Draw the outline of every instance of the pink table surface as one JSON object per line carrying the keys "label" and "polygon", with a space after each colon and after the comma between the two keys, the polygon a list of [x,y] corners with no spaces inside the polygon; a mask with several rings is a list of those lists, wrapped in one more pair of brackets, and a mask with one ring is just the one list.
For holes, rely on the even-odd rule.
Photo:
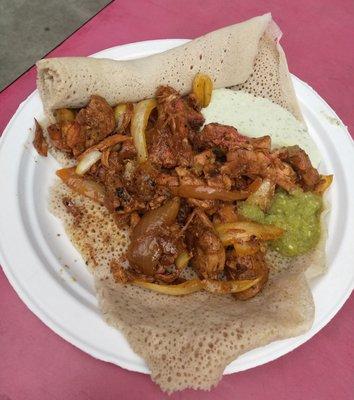
{"label": "pink table surface", "polygon": [[[49,56],[87,55],[115,45],[150,39],[169,38],[192,38],[214,29],[270,11],[283,30],[284,36],[282,43],[288,58],[291,71],[318,91],[337,112],[352,133],[354,132],[354,112],[353,108],[354,88],[354,54],[353,47],[354,25],[354,4],[351,0],[329,1],[299,0],[295,1],[273,0],[244,1],[190,0],[175,1],[169,0],[122,0],[111,4],[52,52]],[[157,399],[168,398],[146,375],[126,371],[116,366],[96,360],[60,338],[35,317],[20,300],[0,270],[0,400],[63,399],[69,400],[94,399]],[[354,398],[354,297],[351,296],[339,313],[324,329],[308,342],[289,354],[269,364],[240,373],[224,377],[218,387],[210,392],[197,392],[189,390],[172,395],[170,399],[286,399],[332,399],[341,400]],[[35,72],[33,68],[0,94],[0,133],[20,103],[35,89]]]}

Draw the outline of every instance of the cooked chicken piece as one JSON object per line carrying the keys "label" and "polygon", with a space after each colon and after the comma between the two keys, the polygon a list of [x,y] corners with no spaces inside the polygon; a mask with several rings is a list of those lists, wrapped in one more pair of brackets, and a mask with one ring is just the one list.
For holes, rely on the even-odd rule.
{"label": "cooked chicken piece", "polygon": [[130,222],[130,213],[137,211],[141,213],[157,208],[167,199],[171,197],[171,193],[167,182],[175,186],[179,185],[177,176],[171,176],[167,174],[161,173],[147,164],[141,164],[138,166],[132,161],[124,162],[121,160],[119,152],[112,152],[109,159],[109,169],[101,165],[91,167],[89,173],[94,179],[103,183],[106,189],[105,204],[109,211],[113,213],[119,225]]}
{"label": "cooked chicken piece", "polygon": [[68,122],[70,121],[61,123],[61,129],[62,137],[66,144],[71,150],[74,156],[81,154],[85,149],[85,134],[80,125],[76,122]]}
{"label": "cooked chicken piece", "polygon": [[178,186],[179,184],[179,180],[177,175],[176,174],[172,174],[170,175],[166,173],[158,172],[155,177],[155,182],[159,185],[169,187]]}
{"label": "cooked chicken piece", "polygon": [[111,157],[110,168],[108,169],[102,166],[97,169],[96,171],[91,168],[90,175],[94,174],[97,180],[103,183],[105,187],[105,205],[110,212],[117,218],[117,222],[129,222],[129,213],[139,210],[140,211],[145,210],[146,204],[138,198],[131,194],[128,190],[129,185],[127,185],[123,177],[124,169],[124,165],[117,163],[116,156]]}
{"label": "cooked chicken piece", "polygon": [[201,109],[199,105],[195,95],[191,93],[184,98],[184,99],[187,106],[186,109],[187,112],[189,125],[194,129],[196,130],[200,128],[204,123],[204,118],[200,111],[201,111]]}
{"label": "cooked chicken piece", "polygon": [[184,226],[187,222],[190,217],[191,217],[193,210],[193,209],[186,199],[181,198],[180,208],[177,217],[177,222],[182,226]]}
{"label": "cooked chicken piece", "polygon": [[149,132],[147,138],[149,160],[156,166],[169,169],[173,168],[179,165],[186,166],[191,165],[192,159],[192,150],[187,138],[181,138],[171,132],[170,128],[167,126],[160,128],[156,127]]}
{"label": "cooked chicken piece", "polygon": [[249,141],[253,148],[256,150],[271,151],[271,137],[268,135],[257,138],[248,138]]}
{"label": "cooked chicken piece", "polygon": [[264,151],[256,151],[244,149],[240,149],[227,153],[227,161],[220,170],[222,172],[232,177],[237,177],[242,175],[253,176],[259,176],[263,178],[269,178],[281,187],[288,191],[294,190],[297,186],[296,181],[297,181],[297,177],[290,165],[282,161],[276,157],[274,155]]}
{"label": "cooked chicken piece", "polygon": [[48,132],[54,146],[63,151],[71,152],[75,156],[79,155],[86,149],[96,144],[112,133],[115,127],[115,120],[113,110],[104,99],[99,96],[92,96],[87,106],[79,111],[74,120],[66,119],[62,119],[48,128]]}
{"label": "cooked chicken piece", "polygon": [[191,146],[188,140],[188,135],[191,127],[200,126],[204,121],[202,114],[189,106],[185,100],[173,89],[167,86],[162,86],[158,88],[156,95],[157,102],[158,116],[155,126],[148,133],[147,137],[149,158],[153,164],[165,168],[172,168],[179,165],[186,166],[191,165],[193,155]]}
{"label": "cooked chicken piece", "polygon": [[211,177],[207,179],[207,182],[208,186],[212,187],[223,188],[221,189],[231,190],[232,185],[233,183],[231,179],[228,175],[224,174],[218,174],[216,175]]}
{"label": "cooked chicken piece", "polygon": [[227,153],[227,161],[221,169],[221,171],[231,176],[250,175],[259,175],[263,176],[271,165],[272,160],[270,156],[266,152],[260,151],[255,151],[241,148],[231,152]]}
{"label": "cooked chicken piece", "polygon": [[205,150],[200,153],[195,155],[193,159],[193,171],[200,177],[203,173],[205,178],[212,178],[220,173],[220,162],[216,161],[216,156],[213,151],[209,150]]}
{"label": "cooked chicken piece", "polygon": [[239,133],[234,127],[228,126],[216,123],[211,123],[206,125],[205,125],[201,132],[195,135],[195,146],[201,149],[217,148],[225,152],[232,151],[241,147],[245,147],[247,144],[247,138]]}
{"label": "cooked chicken piece", "polygon": [[71,152],[70,148],[64,140],[61,129],[61,124],[59,123],[54,123],[56,124],[49,125],[47,129],[50,140],[52,145],[58,149],[67,152]]}
{"label": "cooked chicken piece", "polygon": [[304,189],[312,190],[320,180],[320,176],[317,170],[313,167],[309,158],[307,154],[299,146],[295,145],[296,146],[285,147],[275,152],[280,159],[290,164],[297,174],[299,178],[300,182]]}
{"label": "cooked chicken piece", "polygon": [[115,130],[115,119],[114,112],[105,99],[97,95],[92,95],[88,104],[86,107],[81,109],[77,115],[75,120],[82,128],[85,134],[85,147],[88,148],[98,143]]}
{"label": "cooked chicken piece", "polygon": [[181,184],[188,185],[205,185],[205,183],[202,178],[199,177],[194,174],[190,169],[183,167],[176,167],[175,170],[178,176],[180,185]]}
{"label": "cooked chicken piece", "polygon": [[203,200],[191,198],[188,198],[187,201],[190,206],[194,208],[199,208],[203,210],[205,212],[210,215],[214,213],[216,210],[218,205],[218,201],[216,200]]}
{"label": "cooked chicken piece", "polygon": [[158,103],[159,119],[161,113],[161,119],[165,121],[168,119],[172,119],[172,124],[176,124],[175,128],[179,132],[183,132],[183,136],[186,137],[188,133],[187,128],[191,127],[196,129],[202,126],[204,122],[204,118],[200,111],[200,109],[197,104],[194,95],[192,94],[183,99],[177,91],[171,87],[167,86],[160,86],[156,92],[156,98]]}
{"label": "cooked chicken piece", "polygon": [[193,165],[194,169],[198,170],[202,170],[206,167],[210,167],[209,168],[215,164],[215,157],[214,153],[210,150],[205,150],[200,153],[196,154],[193,159]]}
{"label": "cooked chicken piece", "polygon": [[154,177],[154,173],[145,168],[144,169],[144,164],[140,164],[134,171],[131,181],[125,185],[131,195],[143,202],[150,201],[154,196],[156,189],[156,183]]}
{"label": "cooked chicken piece", "polygon": [[240,300],[245,300],[253,297],[261,291],[265,285],[268,279],[269,269],[264,259],[264,254],[261,252],[257,252],[256,254],[245,256],[240,257],[233,254],[231,259],[235,263],[232,265],[228,263],[233,268],[227,268],[227,272],[230,278],[236,280],[246,280],[251,279],[260,278],[260,280],[257,284],[246,290],[242,292],[233,294],[233,296]]}
{"label": "cooked chicken piece", "polygon": [[33,142],[33,145],[37,151],[39,155],[45,156],[46,158],[48,150],[48,145],[44,137],[42,128],[36,119],[35,120],[35,130]]}
{"label": "cooked chicken piece", "polygon": [[119,151],[118,152],[119,158],[122,160],[130,159],[134,159],[135,158],[137,154],[136,149],[134,145],[133,141],[129,140],[123,142],[121,147]]}
{"label": "cooked chicken piece", "polygon": [[54,147],[60,150],[72,153],[75,157],[81,153],[85,150],[85,134],[81,127],[77,122],[73,121],[64,121],[57,123],[53,124],[48,127],[48,133],[52,143]]}
{"label": "cooked chicken piece", "polygon": [[155,209],[161,206],[165,201],[171,197],[171,193],[170,193],[169,189],[163,186],[158,186],[156,190],[152,199],[146,204],[145,208],[148,209]]}
{"label": "cooked chicken piece", "polygon": [[269,168],[264,176],[272,180],[279,186],[289,192],[297,188],[297,178],[296,174],[289,164],[285,162],[280,161],[278,158],[273,161],[273,168]]}
{"label": "cooked chicken piece", "polygon": [[191,263],[196,272],[204,278],[217,279],[219,274],[223,271],[225,263],[225,250],[222,243],[207,216],[199,210],[186,230],[186,241],[188,249],[193,255]]}
{"label": "cooked chicken piece", "polygon": [[203,130],[198,134],[194,135],[196,147],[203,149],[214,148],[218,149],[225,153],[231,151],[241,148],[270,151],[271,141],[270,135],[257,138],[250,138],[239,133],[235,127],[215,123],[211,123],[204,126]]}
{"label": "cooked chicken piece", "polygon": [[[197,176],[189,169],[182,167],[178,167],[174,169],[176,170],[178,176],[180,185],[190,185],[195,186],[202,185],[202,186],[206,185],[203,179]],[[190,206],[200,208],[209,213],[214,209],[218,202],[214,200],[201,200],[190,198],[188,198],[187,201]]]}

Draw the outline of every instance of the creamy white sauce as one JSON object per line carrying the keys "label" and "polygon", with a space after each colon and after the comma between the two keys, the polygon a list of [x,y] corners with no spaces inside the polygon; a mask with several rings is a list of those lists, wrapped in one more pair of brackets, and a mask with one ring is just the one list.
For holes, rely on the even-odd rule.
{"label": "creamy white sauce", "polygon": [[320,164],[321,157],[316,145],[309,134],[305,125],[298,121],[290,112],[266,99],[254,96],[242,91],[234,91],[230,89],[217,89],[213,91],[211,102],[208,107],[202,110],[206,123],[217,122],[222,124],[234,126],[242,134],[252,137],[258,137],[266,135],[271,136],[273,148],[284,146],[298,145],[307,152],[315,168]]}

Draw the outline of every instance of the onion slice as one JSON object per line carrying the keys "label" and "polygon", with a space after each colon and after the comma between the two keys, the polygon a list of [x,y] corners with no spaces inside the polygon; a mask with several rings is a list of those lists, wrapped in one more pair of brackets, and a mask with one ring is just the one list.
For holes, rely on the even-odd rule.
{"label": "onion slice", "polygon": [[175,261],[175,264],[178,270],[181,271],[187,267],[189,261],[192,257],[191,256],[188,252],[181,252],[177,257]]}
{"label": "onion slice", "polygon": [[122,134],[116,134],[107,137],[97,144],[87,149],[76,158],[80,161],[82,159],[88,154],[95,150],[103,151],[108,148],[116,145],[120,143],[125,141],[132,140],[131,136],[127,136]]}
{"label": "onion slice", "polygon": [[321,195],[328,189],[331,184],[333,180],[333,175],[321,175],[320,178],[320,180],[316,186],[314,190],[315,193]]}
{"label": "onion slice", "polygon": [[133,115],[131,121],[131,134],[133,138],[135,147],[137,151],[137,155],[139,163],[147,161],[148,157],[146,141],[145,132],[149,117],[152,111],[156,106],[157,104],[155,99],[147,99],[140,102],[134,105],[134,110]]}
{"label": "onion slice", "polygon": [[190,294],[202,290],[202,285],[200,279],[195,279],[184,282],[180,284],[173,285],[159,284],[152,283],[137,279],[132,281],[133,284],[140,287],[159,293],[169,295],[177,296]]}
{"label": "onion slice", "polygon": [[250,288],[259,282],[260,278],[256,278],[249,280],[233,280],[225,281],[206,279],[201,281],[204,290],[212,293],[219,294],[237,293],[242,292]]}
{"label": "onion slice", "polygon": [[56,171],[56,175],[70,188],[74,191],[91,199],[101,204],[104,204],[105,190],[104,186],[90,179],[85,178],[76,174],[75,171],[75,167],[61,169]]}
{"label": "onion slice", "polygon": [[250,192],[247,190],[234,191],[230,191],[223,189],[209,186],[205,185],[181,185],[177,187],[170,187],[171,192],[176,196],[187,198],[191,198],[203,200],[214,200],[231,201],[242,200],[248,198]]}
{"label": "onion slice", "polygon": [[101,159],[102,153],[98,150],[93,150],[85,155],[79,162],[76,167],[75,171],[77,175],[81,176],[85,174],[95,163]]}
{"label": "onion slice", "polygon": [[207,107],[209,104],[211,100],[213,88],[213,83],[211,79],[208,75],[200,73],[197,73],[194,78],[192,85],[193,94],[194,94],[200,107]]}
{"label": "onion slice", "polygon": [[246,290],[258,283],[260,278],[249,280],[238,280],[222,281],[207,279],[203,280],[195,279],[189,280],[180,284],[171,285],[163,284],[159,284],[147,282],[140,279],[134,279],[131,283],[135,285],[158,293],[175,296],[186,295],[203,290],[217,294],[223,294],[238,293]]}
{"label": "onion slice", "polygon": [[247,221],[238,221],[236,222],[220,224],[215,224],[215,229],[219,235],[225,246],[226,244],[232,244],[234,240],[248,240],[254,236],[259,239],[264,240],[273,240],[278,238],[283,235],[284,231],[283,229],[273,225],[268,225],[260,224],[255,222]]}

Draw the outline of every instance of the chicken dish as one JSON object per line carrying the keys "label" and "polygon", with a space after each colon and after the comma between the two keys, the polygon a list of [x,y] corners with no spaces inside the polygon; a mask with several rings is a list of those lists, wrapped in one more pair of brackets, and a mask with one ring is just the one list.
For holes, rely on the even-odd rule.
{"label": "chicken dish", "polygon": [[[136,285],[165,294],[183,295],[202,290],[223,294],[230,293],[241,301],[256,296],[267,283],[269,271],[265,256],[269,247],[287,256],[294,256],[308,251],[316,245],[319,235],[319,214],[322,207],[321,196],[332,181],[332,176],[322,176],[312,165],[309,157],[298,145],[273,149],[270,136],[252,138],[244,135],[234,127],[215,123],[205,124],[201,109],[209,104],[212,93],[212,81],[207,75],[199,74],[194,78],[192,94],[182,96],[170,86],[157,87],[155,98],[111,107],[102,96],[93,95],[87,105],[80,109],[58,109],[55,113],[56,122],[47,127],[47,136],[36,120],[34,145],[40,155],[47,156],[48,145],[67,153],[75,162],[75,166],[58,170],[56,175],[74,191],[104,205],[113,216],[118,227],[129,227],[130,243],[124,257],[111,262],[111,270],[116,282]],[[81,212],[71,198],[64,198],[65,208],[78,220]]]}

